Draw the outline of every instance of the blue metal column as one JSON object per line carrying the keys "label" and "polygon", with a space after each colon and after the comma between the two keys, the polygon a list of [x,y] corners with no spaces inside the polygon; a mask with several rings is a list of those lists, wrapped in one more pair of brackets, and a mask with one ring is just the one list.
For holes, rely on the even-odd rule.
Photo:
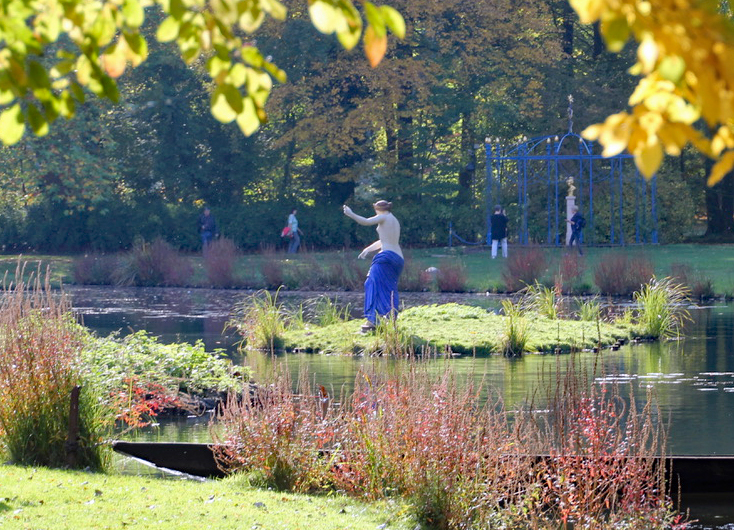
{"label": "blue metal column", "polygon": [[623,216],[624,208],[624,199],[623,176],[623,159],[620,158],[618,167],[619,187],[619,239],[620,245],[625,245],[624,232],[624,214]]}
{"label": "blue metal column", "polygon": [[486,207],[486,244],[491,246],[491,226],[492,204],[493,171],[495,162],[492,151],[492,144],[485,142],[486,164],[485,163],[486,181],[485,185]]}

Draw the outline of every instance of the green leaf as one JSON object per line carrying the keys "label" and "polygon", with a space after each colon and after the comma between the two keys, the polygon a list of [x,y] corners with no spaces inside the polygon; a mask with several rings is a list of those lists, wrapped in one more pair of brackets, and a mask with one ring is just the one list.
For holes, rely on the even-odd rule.
{"label": "green leaf", "polygon": [[287,74],[281,69],[272,63],[266,62],[264,65],[264,69],[274,77],[278,81],[281,83],[287,83]]}
{"label": "green leaf", "polygon": [[[216,88],[212,95],[211,104],[211,113],[216,119],[222,123],[229,123],[238,118],[238,112],[235,111],[230,104],[223,85]],[[240,107],[242,102],[240,98]]]}
{"label": "green leaf", "polygon": [[145,16],[144,14],[144,10],[141,4],[138,0],[124,0],[122,11],[127,26],[131,28],[139,28],[143,24]]}
{"label": "green leaf", "polygon": [[119,100],[119,94],[117,85],[114,80],[109,77],[105,75],[100,80],[102,85],[103,91],[103,95],[109,99],[113,102],[117,103]]}
{"label": "green leaf", "polygon": [[15,98],[15,96],[11,90],[0,90],[0,105],[6,105],[13,101]]}
{"label": "green leaf", "polygon": [[617,17],[610,20],[604,20],[601,22],[600,29],[606,43],[608,49],[613,52],[617,53],[621,51],[629,39],[630,35],[630,28],[625,18]]}
{"label": "green leaf", "polygon": [[75,109],[76,105],[73,96],[68,92],[62,92],[60,100],[60,114],[66,118],[69,119],[73,117],[75,113]]}
{"label": "green leaf", "polygon": [[368,1],[364,3],[365,15],[369,24],[372,27],[376,37],[381,38],[385,36],[387,31],[386,28],[385,21],[381,12],[375,5]]}
{"label": "green leaf", "polygon": [[677,84],[681,79],[686,69],[686,64],[684,59],[679,56],[667,56],[663,58],[658,67],[658,71],[663,78]]}
{"label": "green leaf", "polygon": [[23,136],[25,129],[25,122],[20,104],[17,103],[0,114],[0,141],[7,145],[12,145],[18,142]]}
{"label": "green leaf", "polygon": [[72,83],[71,88],[71,92],[75,99],[81,103],[84,103],[86,99],[86,96],[82,87],[77,83]]}
{"label": "green leaf", "polygon": [[50,86],[50,81],[48,73],[42,65],[36,61],[30,61],[28,66],[30,85],[31,88],[46,88]]}
{"label": "green leaf", "polygon": [[405,39],[406,25],[403,16],[395,9],[386,5],[384,5],[379,8],[385,22],[394,35],[395,35],[400,39]]}
{"label": "green leaf", "polygon": [[252,99],[246,97],[244,100],[244,105],[243,112],[237,116],[237,124],[242,132],[247,136],[249,136],[256,132],[259,127],[261,122],[255,105]]}
{"label": "green leaf", "polygon": [[183,0],[170,0],[170,4],[168,13],[174,18],[180,21],[188,11],[186,6]]}
{"label": "green leaf", "polygon": [[257,47],[251,46],[243,46],[241,52],[242,57],[245,62],[250,65],[256,68],[262,68],[265,61],[264,58],[260,52]]}
{"label": "green leaf", "polygon": [[37,109],[35,105],[31,104],[27,107],[28,122],[35,134],[40,137],[46,135],[49,130],[48,122],[42,113]]}
{"label": "green leaf", "polygon": [[277,0],[264,0],[261,4],[266,11],[274,18],[278,20],[285,20],[287,13],[287,9],[282,3]]}
{"label": "green leaf", "polygon": [[334,32],[338,23],[338,17],[336,9],[333,5],[322,0],[316,0],[310,4],[308,10],[312,22],[318,31],[325,34],[330,34]]}
{"label": "green leaf", "polygon": [[51,71],[51,75],[55,77],[60,77],[69,74],[74,68],[74,61],[70,60],[62,60],[55,64]]}
{"label": "green leaf", "polygon": [[247,76],[247,69],[242,63],[237,63],[232,66],[227,77],[227,78],[232,85],[239,88],[245,83]]}
{"label": "green leaf", "polygon": [[178,36],[180,25],[179,21],[171,16],[169,16],[161,22],[156,33],[157,40],[160,42],[170,42],[175,40]]}

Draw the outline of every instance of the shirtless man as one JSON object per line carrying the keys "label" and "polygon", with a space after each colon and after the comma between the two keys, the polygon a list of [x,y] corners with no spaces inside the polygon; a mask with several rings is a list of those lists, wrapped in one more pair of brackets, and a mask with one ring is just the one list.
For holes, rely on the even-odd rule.
{"label": "shirtless man", "polygon": [[375,329],[378,316],[383,317],[394,318],[397,314],[399,305],[398,286],[398,280],[404,265],[403,254],[399,244],[400,232],[400,224],[396,217],[391,213],[392,203],[382,200],[373,205],[375,212],[374,216],[367,218],[357,215],[347,206],[343,205],[343,213],[363,226],[377,225],[379,239],[364,249],[359,255],[358,259],[365,259],[371,252],[378,252],[373,258],[365,284],[365,291],[364,314],[367,321],[362,327],[362,332],[367,332]]}

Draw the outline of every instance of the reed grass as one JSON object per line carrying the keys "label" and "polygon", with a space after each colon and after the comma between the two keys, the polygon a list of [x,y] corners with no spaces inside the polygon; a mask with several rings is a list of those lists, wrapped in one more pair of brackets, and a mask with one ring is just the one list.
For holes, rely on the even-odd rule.
{"label": "reed grass", "polygon": [[515,303],[511,300],[505,298],[502,302],[503,312],[506,318],[502,337],[500,343],[500,350],[503,355],[507,357],[513,357],[522,356],[527,350],[527,346],[529,339],[527,321],[525,317],[525,312],[521,305]]}
{"label": "reed grass", "polygon": [[557,283],[552,287],[548,287],[536,281],[535,283],[527,286],[519,292],[521,298],[520,303],[524,310],[534,312],[551,320],[555,320],[560,317],[562,304],[563,304],[562,283]]}
{"label": "reed grass", "polygon": [[279,375],[259,387],[252,401],[230,402],[213,433],[218,443],[217,457],[223,469],[239,472],[258,484],[300,492],[341,492],[367,500],[406,499],[423,528],[449,529],[474,528],[598,529],[602,528],[651,529],[675,528],[676,520],[661,466],[655,466],[655,456],[665,452],[664,424],[652,394],[638,407],[633,396],[624,398],[616,385],[599,387],[592,376],[574,371],[549,375],[542,390],[522,409],[510,412],[478,378],[457,376],[448,364],[437,372],[421,359],[413,358],[400,364],[371,363],[356,376],[353,394],[336,396],[314,382],[312,376],[302,370],[296,386],[282,364]]}
{"label": "reed grass", "polygon": [[249,296],[242,302],[236,306],[232,317],[227,323],[227,328],[236,330],[243,338],[241,346],[258,349],[267,349],[272,352],[283,346],[283,335],[286,329],[286,312],[283,306],[278,301],[279,290],[272,294],[266,290],[262,290]]}
{"label": "reed grass", "polygon": [[634,299],[638,306],[637,320],[644,335],[653,338],[669,337],[678,336],[683,323],[690,318],[687,306],[690,301],[690,291],[687,286],[677,283],[670,276],[659,280],[654,278],[648,283],[642,286],[640,290],[634,293]]}
{"label": "reed grass", "polygon": [[[42,282],[40,269],[26,281],[19,279],[27,277],[23,265],[19,264],[16,273],[17,283],[4,285],[0,300],[0,438],[2,448],[12,462],[25,465],[40,465],[55,467],[71,465],[101,469],[107,465],[109,451],[100,444],[111,427],[112,419],[111,411],[97,391],[85,378],[81,358],[82,351],[92,338],[87,331],[74,320],[70,303],[64,294],[51,292],[48,273]],[[71,391],[77,386],[81,387],[79,403],[79,430],[74,459],[69,459],[67,440],[69,432]]]}
{"label": "reed grass", "polygon": [[578,311],[580,320],[585,321],[598,321],[601,317],[601,305],[598,298],[595,296],[586,300],[582,299],[578,299]]}

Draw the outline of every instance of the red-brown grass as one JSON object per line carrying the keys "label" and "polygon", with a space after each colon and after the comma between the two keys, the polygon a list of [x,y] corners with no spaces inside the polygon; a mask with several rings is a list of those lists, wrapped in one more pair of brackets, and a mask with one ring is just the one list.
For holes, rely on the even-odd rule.
{"label": "red-brown grass", "polygon": [[523,248],[517,248],[509,254],[503,274],[503,278],[506,290],[510,292],[514,292],[519,290],[540,280],[545,271],[547,262],[545,252],[541,249],[537,247],[525,247]]}
{"label": "red-brown grass", "polygon": [[515,412],[512,421],[499,400],[485,398],[488,390],[454,374],[449,367],[438,374],[422,361],[413,359],[397,370],[368,369],[357,376],[352,394],[335,399],[303,372],[296,393],[288,375],[280,375],[270,384],[259,387],[252,400],[230,401],[213,433],[220,444],[217,455],[223,469],[244,471],[264,485],[305,492],[339,490],[358,497],[373,499],[399,497],[410,500],[422,525],[432,528],[556,528],[571,523],[576,528],[607,528],[624,522],[626,528],[665,528],[671,513],[661,468],[655,466],[653,456],[665,450],[657,410],[650,400],[641,410],[628,406],[615,389],[587,386],[585,377],[567,373],[543,407],[552,413],[534,411],[533,407]]}
{"label": "red-brown grass", "polygon": [[235,271],[236,262],[239,256],[239,252],[233,240],[226,238],[220,238],[211,242],[207,247],[204,257],[204,266],[208,282],[215,287],[235,287],[240,285],[241,281],[236,278]]}
{"label": "red-brown grass", "polygon": [[437,287],[440,292],[465,292],[467,284],[467,275],[465,266],[461,263],[445,261],[440,263],[436,275],[436,283]]}
{"label": "red-brown grass", "polygon": [[190,284],[193,273],[193,267],[189,260],[162,238],[156,238],[151,244],[141,240],[137,240],[128,255],[122,261],[115,273],[116,284],[125,285],[150,286],[185,286]]}
{"label": "red-brown grass", "polygon": [[603,260],[598,263],[594,271],[594,281],[602,294],[615,295],[629,295],[636,291],[654,276],[654,267],[646,257],[630,256],[623,252],[605,256]]}
{"label": "red-brown grass", "polygon": [[73,268],[74,280],[75,283],[85,285],[109,285],[114,283],[114,272],[119,265],[119,256],[106,254],[88,254],[74,260]]}
{"label": "red-brown grass", "polygon": [[[82,352],[90,336],[74,321],[68,299],[62,294],[52,292],[48,282],[48,273],[44,284],[39,280],[40,270],[26,283],[21,280],[10,286],[4,286],[0,303],[0,445],[4,447],[11,461],[19,464],[58,467],[69,465],[99,469],[105,465],[105,450],[100,444],[104,431],[103,416],[93,388],[84,387],[83,371],[80,362]],[[70,415],[70,396],[74,386],[82,386],[79,403],[79,430],[74,459],[69,460],[67,441]],[[19,265],[15,278],[23,278],[24,270]]]}

